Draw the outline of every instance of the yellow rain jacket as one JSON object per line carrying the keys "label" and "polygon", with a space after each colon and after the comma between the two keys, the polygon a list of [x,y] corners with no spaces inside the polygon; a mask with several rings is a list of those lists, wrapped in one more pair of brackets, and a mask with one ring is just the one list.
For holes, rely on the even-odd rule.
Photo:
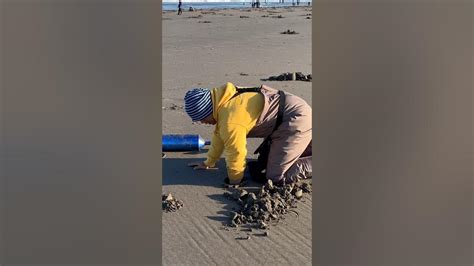
{"label": "yellow rain jacket", "polygon": [[255,126],[258,119],[263,110],[264,104],[264,96],[260,93],[255,93],[251,92],[243,93],[233,98],[231,97],[237,92],[235,87],[232,83],[228,83],[222,87],[212,89],[211,94],[213,105],[213,116],[217,123],[211,141],[211,145],[207,155],[207,159],[204,163],[210,167],[214,167],[224,151],[228,176],[231,182],[238,182],[243,178],[247,154],[246,139],[248,132]]}

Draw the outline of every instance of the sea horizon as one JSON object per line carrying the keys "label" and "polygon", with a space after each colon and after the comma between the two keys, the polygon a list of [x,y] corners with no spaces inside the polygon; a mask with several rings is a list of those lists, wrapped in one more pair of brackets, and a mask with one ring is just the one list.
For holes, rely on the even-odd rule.
{"label": "sea horizon", "polygon": [[[198,10],[201,9],[211,9],[215,8],[222,9],[228,9],[251,8],[251,2],[190,2],[182,1],[182,9],[186,10],[192,7]],[[289,7],[293,6],[293,1],[296,6],[297,0],[291,1],[293,0],[286,0],[285,3],[280,3],[272,1],[273,2],[267,1],[260,1],[260,6],[264,8],[265,7]],[[172,11],[177,10],[178,2],[163,2],[162,7],[163,11]],[[312,4],[312,1],[300,1],[300,6],[307,6],[308,2]]]}

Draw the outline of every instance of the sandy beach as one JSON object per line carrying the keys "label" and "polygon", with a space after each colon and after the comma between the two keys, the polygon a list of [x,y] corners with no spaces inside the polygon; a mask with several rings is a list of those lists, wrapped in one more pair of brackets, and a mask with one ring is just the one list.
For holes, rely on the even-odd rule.
{"label": "sandy beach", "polygon": [[[291,8],[281,8],[226,10],[205,10],[190,12],[186,10],[178,17],[175,12],[163,12],[163,134],[199,134],[209,140],[214,127],[193,124],[183,110],[183,98],[186,91],[193,87],[217,87],[229,82],[242,86],[255,86],[263,84],[298,95],[312,105],[311,81],[263,81],[271,76],[277,76],[286,72],[301,72],[311,75],[311,7],[295,7]],[[224,197],[223,180],[226,176],[224,159],[219,162],[219,171],[194,171],[185,165],[189,162],[204,159],[206,150],[199,153],[187,152],[169,152],[163,162],[163,193],[171,193],[184,202],[184,207],[176,213],[163,213],[163,264],[168,265],[217,265],[227,264],[310,265],[312,252],[311,210],[312,206],[311,195],[305,195],[297,209],[299,216],[289,214],[278,225],[270,227],[270,236],[258,236],[258,230],[252,233],[236,230],[224,230],[223,225],[229,218],[229,213],[237,205]],[[261,139],[249,139],[248,152],[250,159]],[[251,240],[235,239],[250,234]],[[298,34],[281,34],[287,30],[296,31]],[[250,183],[250,188],[257,185]]]}

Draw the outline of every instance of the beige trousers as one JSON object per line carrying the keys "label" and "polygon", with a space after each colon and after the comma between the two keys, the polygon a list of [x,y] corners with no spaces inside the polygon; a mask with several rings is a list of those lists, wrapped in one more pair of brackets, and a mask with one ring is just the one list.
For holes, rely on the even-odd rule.
{"label": "beige trousers", "polygon": [[272,143],[270,149],[266,173],[266,177],[275,182],[280,182],[284,180],[288,182],[294,181],[298,178],[303,178],[310,177],[312,173],[311,161],[312,157],[312,111],[310,106],[302,99],[294,95],[286,94],[286,98],[285,111],[282,123],[272,135]]}
{"label": "beige trousers", "polygon": [[303,99],[290,93],[285,92],[285,103],[283,119],[281,124],[276,131],[272,133],[274,127],[278,111],[279,101],[278,91],[263,84],[261,91],[265,98],[263,111],[258,120],[256,125],[249,133],[247,137],[266,137],[272,134],[272,142],[269,154],[266,172],[266,177],[275,182],[280,182],[284,180],[288,182],[294,181],[298,178],[306,178],[311,176],[312,172],[311,164],[312,154],[312,109]]}

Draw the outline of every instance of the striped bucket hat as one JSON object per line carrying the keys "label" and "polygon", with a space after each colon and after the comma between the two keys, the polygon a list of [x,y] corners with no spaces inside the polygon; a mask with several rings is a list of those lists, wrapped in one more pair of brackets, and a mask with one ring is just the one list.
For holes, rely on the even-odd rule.
{"label": "striped bucket hat", "polygon": [[185,109],[186,113],[190,116],[193,122],[200,121],[205,118],[212,114],[213,106],[211,96],[211,91],[206,88],[193,88],[187,92],[184,98],[185,105]]}

